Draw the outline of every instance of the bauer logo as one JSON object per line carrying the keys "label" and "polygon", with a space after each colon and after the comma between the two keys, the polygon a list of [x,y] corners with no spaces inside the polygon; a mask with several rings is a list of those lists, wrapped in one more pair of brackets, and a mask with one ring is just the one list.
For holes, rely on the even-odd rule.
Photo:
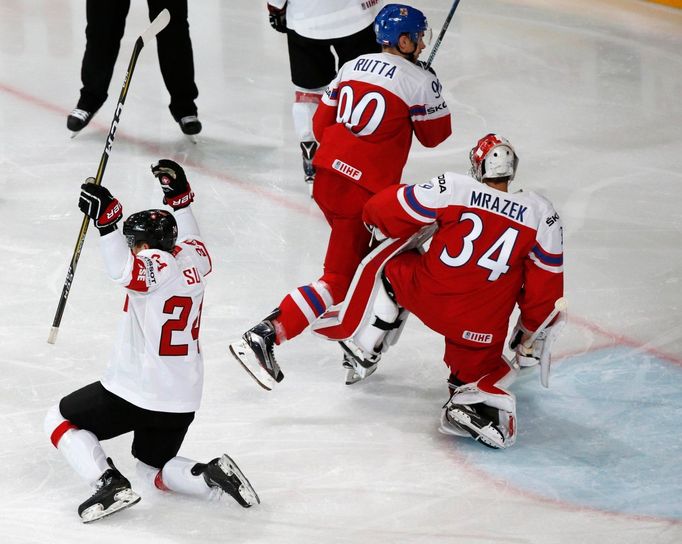
{"label": "bauer logo", "polygon": [[468,331],[464,331],[462,335],[463,339],[473,342],[487,344],[492,344],[493,335],[488,333],[483,333]]}
{"label": "bauer logo", "polygon": [[337,159],[332,163],[332,168],[349,177],[357,181],[361,178],[362,172],[355,168]]}

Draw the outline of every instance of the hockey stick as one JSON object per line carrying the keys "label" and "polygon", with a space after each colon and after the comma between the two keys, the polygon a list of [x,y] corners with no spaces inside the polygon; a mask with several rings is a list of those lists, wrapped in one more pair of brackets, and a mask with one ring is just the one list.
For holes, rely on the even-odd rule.
{"label": "hockey stick", "polygon": [[[150,25],[136,40],[111,125],[95,178],[94,183],[100,186],[114,140],[116,131],[120,118],[125,100],[127,96],[133,72],[142,49],[145,45],[167,26],[170,20],[169,10],[163,9]],[[63,288],[48,339],[48,343],[55,344],[63,314],[67,301],[90,221],[89,217],[85,213],[64,283]]]}
{"label": "hockey stick", "polygon": [[452,19],[460,1],[461,0],[454,0],[453,4],[446,18],[432,49],[426,64],[426,70],[430,67],[439,48],[445,34],[449,26],[451,19]]}

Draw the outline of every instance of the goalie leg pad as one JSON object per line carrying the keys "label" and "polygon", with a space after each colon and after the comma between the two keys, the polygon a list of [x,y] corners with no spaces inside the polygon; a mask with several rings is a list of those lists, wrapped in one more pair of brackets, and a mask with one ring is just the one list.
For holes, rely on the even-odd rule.
{"label": "goalie leg pad", "polygon": [[370,317],[358,330],[352,339],[355,345],[367,352],[372,353],[379,353],[387,349],[386,337],[393,331],[400,329],[402,322],[398,320],[401,314],[401,309],[387,291],[385,285],[382,280],[376,288],[376,295],[372,303]]}

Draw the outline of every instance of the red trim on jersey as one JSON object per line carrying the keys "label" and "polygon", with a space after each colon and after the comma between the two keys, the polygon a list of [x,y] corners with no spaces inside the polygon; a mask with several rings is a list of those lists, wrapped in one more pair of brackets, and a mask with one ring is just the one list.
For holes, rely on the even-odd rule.
{"label": "red trim on jersey", "polygon": [[171,491],[169,487],[167,487],[163,480],[162,475],[162,470],[159,470],[154,479],[154,486],[158,489],[162,491]]}
{"label": "red trim on jersey", "polygon": [[72,429],[79,429],[73,424],[69,420],[65,420],[59,424],[51,434],[50,439],[55,448],[58,448],[58,444],[64,434],[68,431]]}
{"label": "red trim on jersey", "polygon": [[299,91],[295,91],[295,102],[300,103],[313,103],[318,104],[321,100],[321,94],[315,93],[305,92]]}
{"label": "red trim on jersey", "polygon": [[123,308],[123,312],[128,312],[129,301],[129,297],[126,293],[126,295]]}
{"label": "red trim on jersey", "polygon": [[[208,260],[209,268],[207,272],[203,275],[205,276],[211,273],[212,269],[212,260],[209,252],[205,244],[201,241],[194,239],[189,240],[185,240],[184,243],[188,244],[195,247],[195,251],[201,256],[205,256]],[[202,255],[202,251],[204,254],[206,255]]]}
{"label": "red trim on jersey", "polygon": [[126,287],[128,289],[140,292],[147,292],[148,288],[146,278],[145,262],[135,256],[131,273],[131,280]]}

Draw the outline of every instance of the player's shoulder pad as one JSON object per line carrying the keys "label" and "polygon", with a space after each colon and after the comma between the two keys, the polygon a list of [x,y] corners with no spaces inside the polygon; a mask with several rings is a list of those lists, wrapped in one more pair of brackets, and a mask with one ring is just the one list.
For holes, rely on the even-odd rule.
{"label": "player's shoulder pad", "polygon": [[525,195],[532,201],[539,213],[540,222],[544,222],[545,226],[549,228],[561,222],[560,217],[558,213],[549,199],[540,193],[533,191],[528,191]]}
{"label": "player's shoulder pad", "polygon": [[157,249],[147,249],[139,252],[135,257],[144,263],[144,267],[148,274],[149,282],[156,283],[170,272],[177,269],[177,264],[173,255],[169,252]]}
{"label": "player's shoulder pad", "polygon": [[446,206],[452,198],[458,179],[458,175],[450,172],[445,172],[424,183],[415,186],[414,193],[418,201],[430,208],[441,208]]}

